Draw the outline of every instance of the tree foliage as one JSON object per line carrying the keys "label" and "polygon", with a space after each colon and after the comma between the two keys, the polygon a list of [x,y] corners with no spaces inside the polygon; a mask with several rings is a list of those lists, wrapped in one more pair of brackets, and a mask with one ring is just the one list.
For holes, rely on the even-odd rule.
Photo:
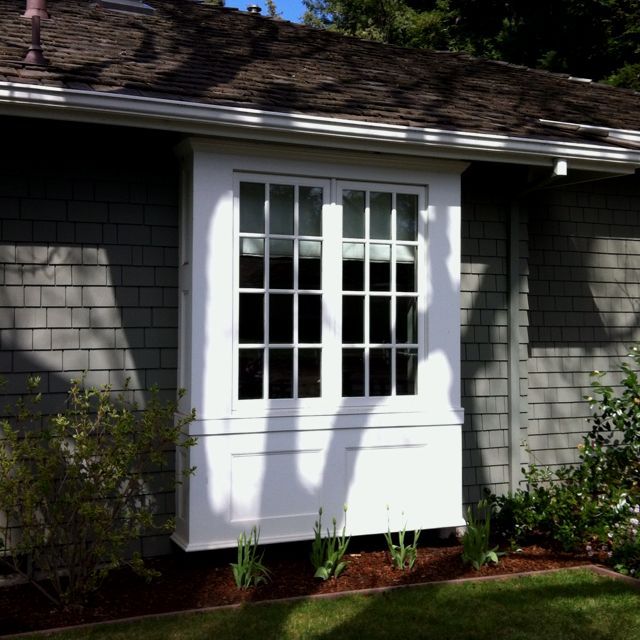
{"label": "tree foliage", "polygon": [[409,47],[440,49],[466,52],[476,56],[502,60],[531,67],[608,81],[616,85],[640,89],[640,0],[465,0],[305,0],[305,24],[332,29],[348,35]]}

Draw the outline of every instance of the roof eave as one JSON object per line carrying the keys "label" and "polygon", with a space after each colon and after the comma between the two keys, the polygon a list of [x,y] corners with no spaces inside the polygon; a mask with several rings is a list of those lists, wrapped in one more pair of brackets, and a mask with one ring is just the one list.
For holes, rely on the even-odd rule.
{"label": "roof eave", "polygon": [[640,166],[640,151],[611,145],[516,137],[503,135],[412,127],[230,106],[215,105],[124,94],[0,82],[0,113],[4,114],[168,130],[194,135],[204,135],[339,148],[470,161],[475,160],[490,160],[510,163],[551,166],[556,158],[568,159],[571,168],[616,173],[630,173]]}

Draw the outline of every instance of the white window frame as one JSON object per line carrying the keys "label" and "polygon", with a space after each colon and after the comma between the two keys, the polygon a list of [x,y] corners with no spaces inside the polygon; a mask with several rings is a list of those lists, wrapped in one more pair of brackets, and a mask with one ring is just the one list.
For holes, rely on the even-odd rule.
{"label": "white window frame", "polygon": [[[198,418],[191,431],[195,434],[265,433],[269,432],[461,423],[463,413],[460,404],[460,175],[466,165],[460,162],[356,153],[335,153],[330,150],[305,150],[248,143],[242,144],[192,139],[182,147],[187,154],[182,188],[194,196],[183,204],[183,245],[181,259],[181,311],[179,384],[188,389],[181,406],[196,407]],[[364,184],[368,189],[397,187],[400,191],[410,188],[424,190],[423,227],[429,230],[418,262],[424,291],[419,297],[421,308],[418,392],[415,396],[341,398],[341,375],[323,376],[323,383],[333,382],[336,390],[331,394],[323,388],[323,397],[278,406],[272,401],[237,401],[236,341],[234,337],[237,323],[237,224],[234,214],[234,194],[239,176],[267,176],[280,183],[290,179],[307,185],[319,181],[329,182],[332,196],[323,222],[336,223],[335,233],[341,237],[342,230],[335,212],[339,184]],[[338,244],[332,256],[325,241],[323,260],[341,263]],[[323,356],[323,365],[341,373],[341,363]],[[342,338],[336,330],[336,343]],[[332,317],[323,322],[331,326]]]}
{"label": "white window frame", "polygon": [[[238,416],[267,415],[271,414],[321,412],[329,410],[374,408],[387,411],[419,407],[421,392],[424,387],[424,361],[427,353],[425,324],[426,304],[426,271],[428,186],[375,181],[361,181],[284,176],[279,174],[244,172],[234,172],[233,193],[234,231],[233,285],[234,289],[233,358],[233,413]],[[321,396],[317,398],[283,399],[238,399],[239,360],[239,269],[240,239],[239,206],[240,182],[252,182],[301,186],[317,186],[323,188],[322,237],[323,248],[322,261],[322,293],[323,301],[321,383]],[[408,395],[342,397],[342,240],[342,192],[355,189],[371,192],[382,191],[416,195],[418,199],[418,229],[416,274],[417,286],[418,364],[416,394]],[[268,341],[268,318],[265,318],[265,345]],[[265,374],[264,393],[268,395],[268,382]],[[365,310],[365,328],[368,321],[368,312]],[[369,291],[364,291],[365,300],[369,299]],[[365,372],[365,386],[369,382]],[[361,240],[368,245],[369,238]],[[395,241],[389,240],[390,245],[395,246]],[[396,291],[389,291],[392,298]],[[265,260],[265,271],[269,267]]]}
{"label": "white window frame", "polygon": [[[321,281],[323,285],[325,281],[324,266],[326,262],[325,247],[325,220],[331,207],[330,192],[331,182],[325,179],[299,178],[274,174],[235,172],[234,177],[233,197],[234,223],[234,250],[233,273],[234,292],[233,361],[233,412],[251,415],[255,413],[259,414],[265,411],[285,411],[295,408],[301,410],[318,410],[326,401],[323,394],[325,373],[325,343],[324,339],[326,318],[325,287],[322,288],[323,306],[323,315],[321,348],[322,352],[321,365],[321,396],[317,398],[265,399],[239,399],[239,352],[240,348],[239,335],[239,297],[240,293],[239,276],[240,237],[245,235],[240,232],[239,214],[240,208],[240,182],[246,182],[298,186],[323,187],[323,206],[322,219],[323,223],[322,246],[322,267]],[[263,344],[268,345],[269,325],[268,310],[264,308],[264,329]],[[270,238],[265,229],[265,281],[269,268],[269,263],[266,257],[266,246]],[[263,393],[268,394],[268,373],[263,380]],[[300,347],[295,334],[292,341],[295,346]],[[294,259],[294,273],[299,264]],[[298,239],[297,230],[294,228],[294,237]],[[266,293],[271,289],[261,288]],[[268,370],[265,360],[264,371]],[[269,347],[264,346],[265,353]]]}

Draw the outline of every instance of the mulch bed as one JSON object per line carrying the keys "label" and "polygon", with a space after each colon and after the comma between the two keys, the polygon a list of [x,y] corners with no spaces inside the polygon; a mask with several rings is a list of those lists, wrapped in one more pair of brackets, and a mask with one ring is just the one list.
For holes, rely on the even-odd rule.
{"label": "mulch bed", "polygon": [[587,558],[550,551],[537,546],[524,547],[520,552],[503,556],[498,566],[483,567],[479,572],[464,566],[461,560],[461,547],[453,541],[441,542],[431,540],[419,549],[418,560],[412,572],[396,570],[391,565],[388,553],[375,542],[365,539],[353,539],[347,559],[349,565],[339,579],[322,582],[313,578],[309,559],[309,543],[293,543],[268,547],[263,560],[272,572],[272,582],[241,593],[235,586],[229,564],[235,558],[228,552],[204,552],[188,554],[178,551],[171,555],[153,560],[149,564],[163,574],[149,584],[126,569],[112,574],[87,606],[80,611],[63,612],[52,608],[51,604],[30,585],[0,586],[0,635],[149,614],[247,602],[464,578],[563,568],[585,564]]}

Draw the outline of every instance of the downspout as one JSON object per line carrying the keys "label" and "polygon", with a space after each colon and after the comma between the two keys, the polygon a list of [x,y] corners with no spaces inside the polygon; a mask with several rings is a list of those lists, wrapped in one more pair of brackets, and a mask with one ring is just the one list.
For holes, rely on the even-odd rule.
{"label": "downspout", "polygon": [[523,479],[521,454],[522,446],[522,429],[527,426],[526,416],[528,407],[523,404],[523,395],[521,391],[521,361],[520,357],[521,335],[521,317],[522,313],[521,296],[525,289],[523,279],[525,275],[521,273],[520,250],[521,204],[526,196],[534,192],[555,185],[559,178],[566,178],[568,174],[568,164],[566,159],[554,158],[551,174],[538,182],[530,185],[511,200],[509,207],[508,236],[508,280],[507,361],[508,371],[507,375],[508,413],[508,480],[509,490],[512,494],[518,489]]}
{"label": "downspout", "polygon": [[512,493],[518,489],[522,479],[520,449],[521,445],[522,411],[522,402],[520,388],[520,325],[521,307],[520,303],[521,285],[520,262],[520,201],[513,199],[510,204],[508,231],[509,235],[508,256],[508,369],[507,391],[508,395],[508,451],[509,489]]}

